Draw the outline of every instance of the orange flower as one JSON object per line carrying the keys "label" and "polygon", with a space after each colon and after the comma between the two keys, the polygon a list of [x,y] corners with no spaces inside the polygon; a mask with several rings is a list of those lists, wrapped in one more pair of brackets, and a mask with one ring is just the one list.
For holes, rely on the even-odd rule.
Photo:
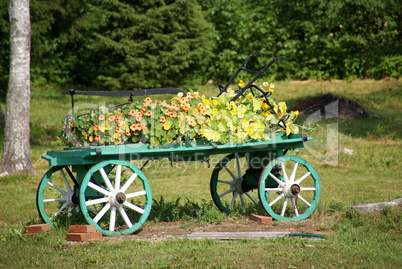
{"label": "orange flower", "polygon": [[117,113],[118,113],[121,118],[122,114],[118,109]]}
{"label": "orange flower", "polygon": [[146,103],[152,103],[152,99],[149,97],[148,96],[145,100]]}
{"label": "orange flower", "polygon": [[151,116],[152,114],[152,112],[150,110],[146,112],[145,115],[147,116]]}
{"label": "orange flower", "polygon": [[160,121],[163,125],[166,121],[166,118],[165,117],[162,117],[161,116]]}
{"label": "orange flower", "polygon": [[115,118],[114,116],[109,116],[109,121],[112,122],[116,119]]}
{"label": "orange flower", "polygon": [[136,119],[139,123],[142,119],[142,116],[141,115],[138,115],[137,114]]}
{"label": "orange flower", "polygon": [[136,131],[136,124],[135,126],[134,124],[130,126],[130,128],[132,131]]}
{"label": "orange flower", "polygon": [[169,115],[170,118],[174,118],[175,117],[174,112],[170,112]]}
{"label": "orange flower", "polygon": [[102,115],[99,116],[99,121],[101,121],[105,120],[105,117]]}
{"label": "orange flower", "polygon": [[73,121],[70,125],[71,128],[74,128],[75,126]]}
{"label": "orange flower", "polygon": [[88,118],[86,119],[87,123],[90,119]]}
{"label": "orange flower", "polygon": [[98,141],[100,140],[100,136],[98,135],[96,135],[95,140]]}
{"label": "orange flower", "polygon": [[141,125],[142,129],[146,127],[148,125],[144,123],[139,124]]}
{"label": "orange flower", "polygon": [[96,124],[93,128],[94,131],[98,131],[99,130],[99,126],[97,125]]}
{"label": "orange flower", "polygon": [[126,131],[125,134],[126,136],[130,136],[130,131]]}
{"label": "orange flower", "polygon": [[135,110],[130,110],[129,115],[134,117],[136,114]]}

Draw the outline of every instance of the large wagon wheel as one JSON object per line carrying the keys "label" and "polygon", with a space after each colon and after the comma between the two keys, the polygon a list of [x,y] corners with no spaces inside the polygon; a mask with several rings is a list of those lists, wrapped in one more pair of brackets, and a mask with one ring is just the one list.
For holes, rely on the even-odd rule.
{"label": "large wagon wheel", "polygon": [[68,166],[57,166],[49,169],[40,182],[37,190],[36,201],[38,211],[40,216],[45,223],[49,223],[54,228],[53,222],[55,217],[62,215],[66,213],[69,218],[72,214],[72,213],[79,212],[77,184],[75,179]]}
{"label": "large wagon wheel", "polygon": [[[217,207],[223,212],[230,213],[234,208],[236,201],[240,201],[241,209],[244,213],[247,203],[250,202],[254,205],[258,205],[258,198],[256,192],[255,194],[250,191],[253,188],[248,185],[244,179],[244,173],[248,166],[247,154],[232,153],[226,156],[222,159],[219,162],[215,167],[211,177],[210,185],[210,189],[213,200]],[[256,179],[255,187],[257,187],[257,183],[258,177]]]}
{"label": "large wagon wheel", "polygon": [[129,234],[139,229],[146,220],[149,215],[152,204],[152,196],[150,186],[145,176],[139,169],[129,162],[118,160],[102,161],[89,169],[82,182],[79,193],[80,205],[84,217],[89,224],[96,225],[98,231],[102,231],[103,235],[114,235]]}
{"label": "large wagon wheel", "polygon": [[[312,214],[318,203],[321,189],[319,177],[317,173],[310,163],[297,156],[282,156],[271,161],[266,167],[262,173],[260,178],[258,187],[259,191],[259,197],[262,205],[266,212],[272,217],[277,220],[295,221],[305,219]],[[278,166],[280,169],[279,176],[273,172]]]}

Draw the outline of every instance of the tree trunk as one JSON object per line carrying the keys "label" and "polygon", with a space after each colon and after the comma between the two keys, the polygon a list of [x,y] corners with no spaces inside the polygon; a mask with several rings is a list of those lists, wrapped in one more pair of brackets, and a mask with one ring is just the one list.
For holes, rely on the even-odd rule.
{"label": "tree trunk", "polygon": [[31,38],[30,9],[30,0],[10,0],[9,10],[10,22],[10,69],[8,90],[6,100],[5,138],[4,143],[4,153],[2,161],[0,165],[0,174],[4,175],[17,173],[22,174],[37,174],[32,165],[30,157],[30,119],[29,115],[30,111],[30,60]]}

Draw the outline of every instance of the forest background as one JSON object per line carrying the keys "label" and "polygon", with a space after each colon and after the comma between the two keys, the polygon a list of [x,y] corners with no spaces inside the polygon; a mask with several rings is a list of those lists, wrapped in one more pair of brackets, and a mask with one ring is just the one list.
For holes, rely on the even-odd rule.
{"label": "forest background", "polygon": [[[82,90],[127,90],[186,85],[205,83],[212,79],[214,83],[227,80],[250,52],[257,51],[288,57],[292,60],[272,66],[267,74],[271,80],[340,79],[349,80],[367,78],[379,79],[386,78],[400,78],[402,71],[402,2],[395,0],[334,0],[329,2],[322,0],[296,1],[264,0],[166,0],[129,1],[117,0],[100,1],[96,0],[31,0],[32,41],[31,64],[31,78],[33,87],[50,86],[64,89],[71,87]],[[7,92],[9,65],[9,33],[8,0],[0,0],[0,95],[3,100]],[[253,65],[262,67],[272,58],[259,57]]]}

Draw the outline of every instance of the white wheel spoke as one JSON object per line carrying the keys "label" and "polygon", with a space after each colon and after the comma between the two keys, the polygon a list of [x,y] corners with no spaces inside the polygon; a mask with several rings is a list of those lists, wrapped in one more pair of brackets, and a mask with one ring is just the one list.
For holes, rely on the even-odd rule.
{"label": "white wheel spoke", "polygon": [[219,183],[230,184],[234,181],[230,181],[218,180]]}
{"label": "white wheel spoke", "polygon": [[298,199],[302,201],[309,207],[312,205],[308,202],[299,194],[298,197]]}
{"label": "white wheel spoke", "polygon": [[237,178],[235,174],[233,174],[233,173],[228,167],[224,166],[224,167],[228,173],[229,173],[232,178],[232,179],[236,180]]}
{"label": "white wheel spoke", "polygon": [[122,204],[129,208],[141,214],[144,214],[145,212],[145,210],[129,202],[126,201]]}
{"label": "white wheel spoke", "polygon": [[283,191],[283,188],[279,187],[277,188],[265,188],[265,191]]}
{"label": "white wheel spoke", "polygon": [[110,215],[109,230],[110,231],[114,231],[115,227],[116,217],[116,207],[112,207],[111,210]]}
{"label": "white wheel spoke", "polygon": [[271,173],[269,173],[269,176],[273,178],[279,185],[283,187],[284,185],[285,184],[274,175]]}
{"label": "white wheel spoke", "polygon": [[314,187],[300,187],[301,189],[301,191],[314,191],[317,189]]}
{"label": "white wheel spoke", "polygon": [[49,181],[48,183],[47,181],[47,184],[58,191],[64,195],[68,194],[67,193],[67,192],[54,185],[53,183]]}
{"label": "white wheel spoke", "polygon": [[106,190],[91,182],[88,183],[88,187],[89,187],[107,196],[110,196],[110,192]]}
{"label": "white wheel spoke", "polygon": [[47,202],[65,201],[66,201],[66,198],[62,197],[63,198],[55,198],[49,199],[45,199],[42,201],[46,203]]}
{"label": "white wheel spoke", "polygon": [[139,196],[146,195],[146,191],[144,190],[136,192],[133,193],[127,194],[126,195],[127,200],[129,198],[137,197]]}
{"label": "white wheel spoke", "polygon": [[234,203],[236,198],[237,198],[238,194],[237,192],[234,192],[233,197],[230,203],[229,208],[230,209],[231,209]]}
{"label": "white wheel spoke", "polygon": [[286,183],[290,182],[289,181],[286,171],[285,166],[285,162],[282,162],[281,164],[282,172],[285,184]]}
{"label": "white wheel spoke", "polygon": [[122,165],[118,165],[116,169],[115,187],[116,190],[119,190],[120,188],[121,175]]}
{"label": "white wheel spoke", "polygon": [[274,200],[269,203],[269,205],[271,208],[273,204],[274,204],[284,196],[284,193],[281,193],[281,194],[277,196]]}
{"label": "white wheel spoke", "polygon": [[133,226],[123,207],[119,206],[121,207],[118,207],[118,210],[124,221],[129,228],[131,228]]}
{"label": "white wheel spoke", "polygon": [[241,205],[242,211],[243,213],[245,210],[244,195],[242,194],[240,194]]}
{"label": "white wheel spoke", "polygon": [[121,192],[125,192],[128,188],[134,181],[138,175],[135,173],[133,173],[133,174],[123,186],[120,190]]}
{"label": "white wheel spoke", "polygon": [[295,215],[298,216],[299,216],[298,210],[296,206],[295,199],[295,197],[292,197],[291,199],[294,210]]}
{"label": "white wheel spoke", "polygon": [[108,202],[97,215],[93,219],[95,223],[99,223],[98,222],[110,208],[111,206]]}
{"label": "white wheel spoke", "polygon": [[296,181],[295,184],[300,184],[305,178],[311,174],[311,172],[308,172],[305,174]]}
{"label": "white wheel spoke", "polygon": [[72,190],[70,186],[63,170],[60,170],[66,186],[68,192],[72,192]]}
{"label": "white wheel spoke", "polygon": [[71,217],[72,213],[71,214],[72,210],[72,206],[70,205],[69,204],[68,213],[68,217]]}
{"label": "white wheel spoke", "polygon": [[109,197],[105,197],[103,198],[95,199],[86,201],[85,203],[86,205],[87,206],[103,203],[109,202]]}
{"label": "white wheel spoke", "polygon": [[236,156],[237,170],[238,174],[238,178],[241,178],[242,174],[241,169],[240,159],[237,153],[234,155]]}
{"label": "white wheel spoke", "polygon": [[293,182],[295,178],[296,173],[298,166],[298,162],[295,162],[291,175],[289,180],[291,181],[289,182]]}
{"label": "white wheel spoke", "polygon": [[68,202],[67,202],[65,203],[64,203],[60,209],[55,213],[55,217],[56,216],[63,210],[68,206]]}
{"label": "white wheel spoke", "polygon": [[218,196],[221,198],[226,195],[236,190],[234,189],[236,188],[230,188],[230,189],[223,193]]}
{"label": "white wheel spoke", "polygon": [[284,204],[283,202],[282,210],[280,215],[283,217],[285,212],[288,201],[288,197],[285,197]]}
{"label": "white wheel spoke", "polygon": [[105,183],[110,192],[114,191],[114,188],[109,178],[104,169],[105,168],[102,168],[99,170]]}
{"label": "white wheel spoke", "polygon": [[258,202],[253,198],[249,192],[247,192],[246,195],[252,200],[255,205],[258,205]]}

